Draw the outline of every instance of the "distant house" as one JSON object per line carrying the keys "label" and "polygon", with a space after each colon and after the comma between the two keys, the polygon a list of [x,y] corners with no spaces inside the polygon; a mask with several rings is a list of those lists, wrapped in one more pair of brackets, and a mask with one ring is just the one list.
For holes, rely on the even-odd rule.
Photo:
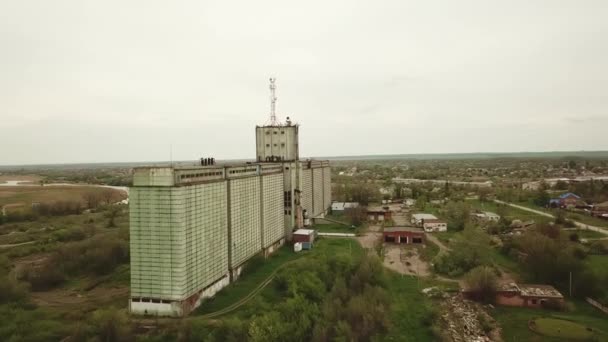
{"label": "distant house", "polygon": [[479,211],[481,212],[477,212],[471,213],[472,218],[477,221],[480,222],[497,222],[499,221],[501,217],[499,215],[492,212],[484,211]]}
{"label": "distant house", "polygon": [[439,219],[423,219],[422,226],[425,232],[443,232],[447,231],[447,222],[444,221]]}
{"label": "distant house", "polygon": [[423,243],[425,239],[425,234],[423,230],[419,228],[411,227],[390,227],[384,228],[383,235],[385,242],[401,244],[412,244]]}
{"label": "distant house", "polygon": [[537,308],[542,308],[544,304],[550,301],[553,301],[560,305],[564,305],[564,298],[562,294],[553,287],[549,285],[517,284],[512,283],[503,285],[497,292],[496,299],[496,304],[500,305]]}
{"label": "distant house", "polygon": [[604,202],[593,205],[593,211],[596,212],[603,212],[608,213],[608,201],[606,202]]}
{"label": "distant house", "polygon": [[418,227],[422,227],[423,223],[423,220],[435,220],[439,219],[435,216],[431,214],[425,213],[418,213],[416,214],[412,214],[411,219],[411,223]]}
{"label": "distant house", "polygon": [[403,203],[405,206],[410,207],[415,205],[416,201],[415,199],[408,198],[404,200]]}
{"label": "distant house", "polygon": [[521,230],[532,226],[535,225],[535,221],[534,220],[524,221],[518,219],[514,219],[509,226],[515,230]]}
{"label": "distant house", "polygon": [[539,189],[541,184],[539,181],[534,181],[530,182],[527,182],[522,184],[522,188],[523,190],[527,190],[534,191]]}
{"label": "distant house", "polygon": [[556,198],[550,200],[549,204],[551,207],[558,208],[556,207],[563,208],[572,207],[576,206],[579,201],[581,201],[581,197],[573,193],[565,193]]}
{"label": "distant house", "polygon": [[424,229],[425,232],[436,232],[447,231],[447,222],[439,219],[435,216],[431,214],[423,213],[412,214],[411,223],[416,226]]}
{"label": "distant house", "polygon": [[332,213],[333,212],[343,212],[349,209],[360,207],[358,202],[333,202],[331,206]]}
{"label": "distant house", "polygon": [[369,222],[375,223],[380,222],[387,221],[392,219],[392,213],[389,209],[388,207],[369,207],[367,210],[368,223]]}

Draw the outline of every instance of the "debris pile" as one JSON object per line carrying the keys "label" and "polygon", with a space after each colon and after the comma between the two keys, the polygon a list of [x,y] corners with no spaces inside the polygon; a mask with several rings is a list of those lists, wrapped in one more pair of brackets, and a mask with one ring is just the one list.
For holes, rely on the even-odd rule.
{"label": "debris pile", "polygon": [[472,302],[465,300],[459,295],[454,295],[445,301],[443,310],[442,319],[447,328],[446,333],[451,340],[455,342],[487,342],[493,340],[484,331],[482,324],[479,319],[480,315],[485,315],[479,306]]}

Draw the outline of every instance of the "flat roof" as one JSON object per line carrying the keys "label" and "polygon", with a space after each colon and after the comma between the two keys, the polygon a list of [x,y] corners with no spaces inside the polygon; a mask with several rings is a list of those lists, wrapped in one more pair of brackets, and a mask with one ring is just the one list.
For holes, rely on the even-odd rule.
{"label": "flat roof", "polygon": [[414,227],[404,226],[397,226],[395,227],[388,227],[384,228],[384,232],[404,232],[402,231],[409,232],[424,233],[423,229]]}
{"label": "flat roof", "polygon": [[292,234],[297,235],[309,235],[315,232],[313,231],[315,230],[307,229],[298,229]]}
{"label": "flat roof", "polygon": [[431,214],[425,213],[416,213],[418,214],[413,214],[412,217],[416,219],[438,219],[437,217]]}
{"label": "flat roof", "polygon": [[439,219],[426,219],[425,218],[424,223],[447,223],[446,221]]}

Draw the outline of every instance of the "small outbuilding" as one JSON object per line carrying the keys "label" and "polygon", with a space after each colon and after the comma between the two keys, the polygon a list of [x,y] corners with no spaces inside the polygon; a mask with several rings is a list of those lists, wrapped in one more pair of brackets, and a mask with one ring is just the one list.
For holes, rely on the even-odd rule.
{"label": "small outbuilding", "polygon": [[479,222],[497,222],[499,221],[501,217],[497,214],[492,212],[486,211],[481,211],[477,212],[471,213],[472,218]]}
{"label": "small outbuilding", "polygon": [[548,304],[561,306],[564,305],[564,296],[552,286],[548,285],[524,284],[509,283],[504,285],[503,285],[496,295],[496,304],[500,305],[524,307],[541,308]]}
{"label": "small outbuilding", "polygon": [[309,229],[299,229],[294,232],[293,233],[293,242],[296,243],[301,243],[303,249],[311,249],[313,245],[315,237],[315,230]]}
{"label": "small outbuilding", "polygon": [[392,214],[391,210],[387,207],[369,207],[367,210],[367,217],[369,222],[380,222],[387,221],[392,219]]}
{"label": "small outbuilding", "polygon": [[439,219],[435,216],[431,214],[425,213],[417,213],[412,215],[411,216],[411,223],[418,227],[423,227],[423,222],[425,221],[431,220],[435,220]]}
{"label": "small outbuilding", "polygon": [[332,213],[333,212],[342,212],[359,207],[359,203],[357,202],[333,202],[331,206]]}
{"label": "small outbuilding", "polygon": [[422,226],[425,232],[443,232],[447,231],[447,222],[444,221],[439,219],[423,219]]}
{"label": "small outbuilding", "polygon": [[419,228],[411,227],[388,227],[384,228],[383,235],[384,242],[402,244],[413,244],[424,243],[425,239],[425,234],[423,230]]}

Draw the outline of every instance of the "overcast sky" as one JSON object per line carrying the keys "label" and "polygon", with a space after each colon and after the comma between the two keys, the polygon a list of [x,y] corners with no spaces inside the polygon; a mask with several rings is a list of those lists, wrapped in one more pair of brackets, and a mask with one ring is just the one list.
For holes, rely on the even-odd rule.
{"label": "overcast sky", "polygon": [[175,161],[208,156],[219,158],[255,158],[255,125],[266,122],[269,114],[268,76],[277,77],[278,111],[281,117],[288,115],[301,124],[301,156],[325,156],[378,154],[575,150],[608,150],[608,1],[531,1],[428,1],[357,1],[353,0],[257,1],[83,1],[8,1],[0,1],[0,164],[14,164],[169,160],[171,145]]}

